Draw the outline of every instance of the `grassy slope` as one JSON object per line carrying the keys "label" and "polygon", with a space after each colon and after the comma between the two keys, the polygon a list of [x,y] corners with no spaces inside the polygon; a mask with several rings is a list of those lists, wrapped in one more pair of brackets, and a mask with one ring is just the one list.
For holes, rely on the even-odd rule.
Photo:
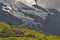
{"label": "grassy slope", "polygon": [[35,30],[30,30],[32,29],[27,28],[24,26],[23,25],[13,26],[5,22],[0,22],[0,40],[60,40],[60,37],[59,36],[51,35],[46,35]]}

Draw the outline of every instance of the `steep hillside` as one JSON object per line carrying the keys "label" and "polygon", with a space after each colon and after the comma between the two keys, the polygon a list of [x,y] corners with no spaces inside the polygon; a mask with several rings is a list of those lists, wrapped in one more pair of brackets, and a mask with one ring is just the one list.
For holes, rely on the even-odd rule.
{"label": "steep hillside", "polygon": [[[9,1],[5,2],[6,1],[0,3],[0,20],[6,21],[12,24],[12,25],[16,25],[23,24],[33,29],[37,29],[38,30],[42,29],[41,26],[41,25],[43,22],[43,20],[45,20],[47,14],[49,14],[41,11],[43,10],[40,10],[32,6],[32,7],[29,6],[21,2],[15,2],[17,3]],[[37,26],[38,26],[38,27],[37,28]]]}
{"label": "steep hillside", "polygon": [[49,9],[49,11],[53,13],[49,14],[48,15],[44,23],[44,32],[47,33],[58,35],[60,35],[60,29],[59,31],[60,27],[60,12],[58,10],[54,9]]}
{"label": "steep hillside", "polygon": [[0,22],[0,40],[60,40],[60,36],[48,34],[44,34],[35,30],[30,29],[26,27],[23,25],[13,26],[9,23],[4,22]]}

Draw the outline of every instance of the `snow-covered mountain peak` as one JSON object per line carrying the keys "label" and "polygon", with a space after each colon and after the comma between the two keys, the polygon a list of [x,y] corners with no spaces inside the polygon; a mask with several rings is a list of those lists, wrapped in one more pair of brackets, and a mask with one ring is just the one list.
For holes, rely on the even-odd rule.
{"label": "snow-covered mountain peak", "polygon": [[[1,2],[0,6],[2,7],[2,10],[8,12],[8,14],[10,14],[18,18],[19,19],[21,19],[23,21],[24,25],[28,25],[29,27],[33,27],[34,24],[35,28],[37,26],[42,26],[39,24],[43,23],[43,19],[44,21],[48,13],[43,10],[47,10],[43,8],[42,10],[41,8],[43,7],[39,7],[40,9],[36,8],[39,6],[36,7],[32,6],[32,7],[24,3],[19,1],[20,0],[16,1],[10,0],[11,1],[8,0],[6,1]],[[41,30],[38,28],[37,28],[37,29]],[[34,3],[33,5],[35,5]],[[4,7],[4,5],[5,5],[5,6]],[[8,20],[9,20],[9,19],[8,18]]]}

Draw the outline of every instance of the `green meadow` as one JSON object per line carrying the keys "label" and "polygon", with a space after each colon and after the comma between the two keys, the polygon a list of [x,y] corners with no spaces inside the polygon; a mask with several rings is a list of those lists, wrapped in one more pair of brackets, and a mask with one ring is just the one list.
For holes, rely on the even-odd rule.
{"label": "green meadow", "polygon": [[1,21],[0,24],[0,40],[60,40],[60,36],[49,34],[44,34],[36,30],[30,29],[23,25],[18,25],[16,26],[12,25],[9,23]]}

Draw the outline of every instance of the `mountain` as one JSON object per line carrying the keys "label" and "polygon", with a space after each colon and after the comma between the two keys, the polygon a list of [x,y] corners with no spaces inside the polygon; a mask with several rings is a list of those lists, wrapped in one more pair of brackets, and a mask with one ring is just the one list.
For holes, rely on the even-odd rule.
{"label": "mountain", "polygon": [[54,9],[47,9],[53,14],[48,14],[48,16],[45,21],[44,24],[44,32],[53,34],[57,35],[55,34],[60,35],[60,29],[59,31],[60,27],[60,12],[58,10]]}
{"label": "mountain", "polygon": [[[3,20],[8,22],[14,25],[17,25],[22,24],[27,26],[31,28],[40,30],[42,27],[40,27],[44,25],[42,25],[43,21],[44,19],[45,21],[45,17],[43,16],[47,16],[45,14],[47,13],[43,12],[41,11],[43,10],[40,10],[32,6],[32,7],[29,6],[23,3],[18,1],[18,2],[10,4],[8,5],[10,6],[7,5],[3,2],[0,3],[0,7],[1,13],[0,12],[1,19],[0,20]],[[41,13],[42,13],[42,14],[41,15]],[[19,20],[20,20],[20,21],[19,22]],[[16,23],[15,24],[15,22],[16,22]]]}
{"label": "mountain", "polygon": [[36,4],[37,5],[31,5],[34,6],[36,8],[38,8],[39,10],[43,10],[42,11],[47,13],[48,12],[45,8],[41,7],[40,6]]}
{"label": "mountain", "polygon": [[[13,0],[12,1],[2,1],[2,2],[0,2],[0,21],[7,21],[8,23],[11,23],[12,25],[24,25],[27,26],[28,28],[34,29],[43,32],[43,33],[55,34],[55,35],[60,35],[59,29],[60,27],[59,27],[60,25],[59,25],[60,24],[59,17],[60,17],[60,12],[58,10],[55,9],[44,8],[40,6],[38,4],[34,4],[30,6],[24,3],[19,1],[13,1]],[[59,25],[59,26],[58,25]]]}
{"label": "mountain", "polygon": [[0,3],[0,21],[5,21],[12,24],[13,25],[22,24],[24,22],[20,19],[19,19],[16,17],[10,14],[8,14],[10,13],[2,10],[2,6],[7,6],[2,3]]}

